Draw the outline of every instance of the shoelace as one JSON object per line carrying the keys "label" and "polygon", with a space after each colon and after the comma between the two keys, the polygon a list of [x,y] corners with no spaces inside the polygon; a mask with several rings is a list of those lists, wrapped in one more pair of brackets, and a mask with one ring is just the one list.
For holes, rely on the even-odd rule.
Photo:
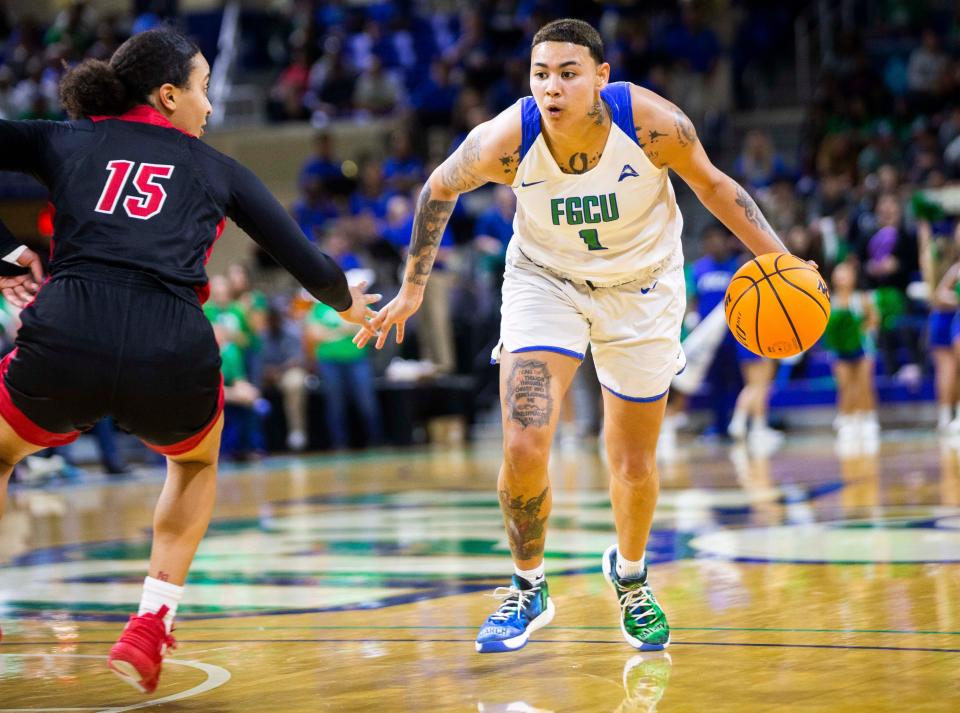
{"label": "shoelace", "polygon": [[[638,624],[642,626],[648,622],[644,621],[649,618],[655,618],[655,613],[653,609],[654,600],[650,588],[644,584],[635,588],[626,589],[619,597],[619,601],[622,611],[628,611]],[[638,613],[638,609],[642,610]]]}
{"label": "shoelace", "polygon": [[528,598],[531,599],[540,591],[539,585],[530,589],[522,590],[514,586],[508,587],[497,587],[493,593],[487,596],[505,600],[496,611],[488,618],[493,621],[504,621],[515,615],[519,618],[521,610],[529,603]]}
{"label": "shoelace", "polygon": [[167,633],[163,618],[169,609],[163,605],[158,612],[145,614],[140,616],[132,615],[121,636],[122,639],[138,648],[149,651],[157,645],[157,627],[161,633],[160,652],[162,656],[165,646],[171,649],[176,647],[176,641],[172,634]]}

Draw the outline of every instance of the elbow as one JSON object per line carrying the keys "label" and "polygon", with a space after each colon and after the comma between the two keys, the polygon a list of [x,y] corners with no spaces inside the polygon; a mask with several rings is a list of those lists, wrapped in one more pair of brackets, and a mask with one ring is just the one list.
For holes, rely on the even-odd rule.
{"label": "elbow", "polygon": [[455,201],[459,197],[459,193],[450,190],[443,179],[441,173],[442,166],[436,168],[431,174],[427,181],[421,194],[422,197],[429,187],[429,196],[431,200],[448,201]]}

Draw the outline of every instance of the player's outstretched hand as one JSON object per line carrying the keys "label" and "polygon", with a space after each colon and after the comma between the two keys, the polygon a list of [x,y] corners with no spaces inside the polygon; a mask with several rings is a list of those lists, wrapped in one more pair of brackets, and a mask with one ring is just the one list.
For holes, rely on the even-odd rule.
{"label": "player's outstretched hand", "polygon": [[371,325],[371,321],[377,314],[368,306],[382,299],[382,294],[364,294],[369,282],[361,281],[356,285],[349,287],[353,302],[347,310],[338,313],[342,320],[362,326],[361,333],[368,333],[374,337],[375,333]]}
{"label": "player's outstretched hand", "polygon": [[43,281],[44,277],[42,262],[37,254],[28,248],[17,258],[17,263],[21,266],[29,269],[31,273],[8,277],[0,277],[0,292],[6,301],[18,308],[23,308],[34,299]]}
{"label": "player's outstretched hand", "polygon": [[423,297],[422,289],[408,289],[404,287],[397,296],[381,309],[369,324],[370,328],[359,331],[352,340],[359,348],[363,348],[373,336],[377,337],[375,347],[380,350],[385,344],[391,329],[396,325],[396,343],[402,343],[404,337],[405,323],[420,307]]}

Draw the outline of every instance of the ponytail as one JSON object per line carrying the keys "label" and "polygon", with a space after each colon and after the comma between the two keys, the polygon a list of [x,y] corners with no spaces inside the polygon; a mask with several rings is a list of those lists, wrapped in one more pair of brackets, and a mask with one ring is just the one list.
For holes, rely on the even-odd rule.
{"label": "ponytail", "polygon": [[124,113],[133,106],[126,89],[111,65],[101,60],[87,59],[68,71],[61,80],[59,89],[61,104],[71,118],[76,119],[98,116],[116,116]]}
{"label": "ponytail", "polygon": [[173,29],[163,28],[148,31],[135,35],[123,43],[112,56],[109,62],[87,59],[65,74],[60,84],[61,102],[70,117],[76,119],[94,116],[114,116],[122,114],[138,104],[146,104],[152,91],[167,83],[183,88],[187,87],[193,60],[200,50],[190,39]]}

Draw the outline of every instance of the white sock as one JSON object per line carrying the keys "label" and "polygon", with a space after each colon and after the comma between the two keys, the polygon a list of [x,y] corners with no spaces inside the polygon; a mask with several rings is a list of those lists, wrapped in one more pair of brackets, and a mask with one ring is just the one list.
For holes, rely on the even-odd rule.
{"label": "white sock", "polygon": [[862,411],[858,414],[862,423],[878,424],[878,418],[877,413],[874,409],[870,411]]}
{"label": "white sock", "polygon": [[148,613],[156,613],[165,604],[169,610],[163,619],[168,633],[172,630],[173,621],[175,617],[178,605],[183,595],[184,587],[147,576],[144,581],[144,586],[138,616]]}
{"label": "white sock", "polygon": [[515,565],[515,574],[529,583],[533,585],[537,585],[545,579],[545,565],[543,561],[541,561],[540,565],[532,569],[526,570],[521,569]]}
{"label": "white sock", "polygon": [[748,417],[746,411],[741,411],[735,410],[730,420],[729,428],[735,430],[738,428],[742,428],[746,427]]}
{"label": "white sock", "polygon": [[940,406],[938,412],[938,427],[944,428],[949,424],[952,419],[952,408],[949,406]]}
{"label": "white sock", "polygon": [[616,563],[616,570],[618,578],[637,578],[641,576],[645,568],[645,556],[638,561],[625,560],[618,549]]}
{"label": "white sock", "polygon": [[756,432],[757,431],[765,431],[768,427],[767,423],[765,418],[756,416],[750,417],[750,431]]}

